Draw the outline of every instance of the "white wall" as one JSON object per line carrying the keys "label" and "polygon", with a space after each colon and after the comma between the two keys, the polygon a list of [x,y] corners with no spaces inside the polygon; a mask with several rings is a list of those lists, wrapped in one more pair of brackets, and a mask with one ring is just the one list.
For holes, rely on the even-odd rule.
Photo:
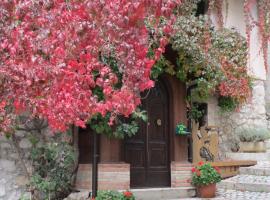
{"label": "white wall", "polygon": [[[257,79],[266,80],[266,71],[264,65],[263,53],[261,49],[260,35],[257,27],[254,27],[251,33],[250,44],[249,58],[248,67],[250,75]],[[224,8],[223,12],[224,20],[224,26],[228,28],[234,28],[238,31],[244,36],[246,37],[246,24],[245,22],[243,6],[244,6],[244,0],[228,0],[228,5],[226,6],[225,0],[224,3]],[[258,18],[257,9],[256,5],[255,4],[252,8],[252,16],[256,19]],[[227,7],[228,9],[225,8]]]}

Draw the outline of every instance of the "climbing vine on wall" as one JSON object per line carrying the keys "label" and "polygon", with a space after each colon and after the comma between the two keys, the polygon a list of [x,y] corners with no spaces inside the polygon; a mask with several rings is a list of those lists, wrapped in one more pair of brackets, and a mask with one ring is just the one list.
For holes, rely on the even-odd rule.
{"label": "climbing vine on wall", "polygon": [[191,98],[196,101],[206,101],[209,96],[215,94],[219,96],[219,105],[223,111],[231,111],[235,109],[249,98],[251,89],[251,79],[247,73],[247,60],[248,48],[246,39],[234,30],[223,28],[216,28],[211,25],[208,15],[204,15],[196,16],[196,6],[199,1],[193,1],[193,5],[190,1],[185,1],[179,9],[176,21],[173,27],[174,33],[170,41],[172,47],[178,54],[176,67],[172,68],[167,62],[163,60],[155,65],[154,72],[160,71],[161,62],[164,64],[163,71],[167,71],[189,85],[197,85],[191,94]]}
{"label": "climbing vine on wall", "polygon": [[[259,33],[260,34],[261,48],[263,53],[264,59],[264,63],[266,70],[268,65],[268,60],[267,56],[269,47],[270,37],[270,1],[268,0],[244,0],[244,4],[243,7],[246,25],[246,34],[248,46],[249,46],[250,40],[251,31],[256,27],[258,27]],[[225,4],[226,8],[228,5],[228,0],[209,0],[210,10],[216,10],[216,11],[218,18],[218,22],[220,26],[223,26],[223,13],[222,11]],[[257,9],[257,16],[254,15],[253,9]]]}

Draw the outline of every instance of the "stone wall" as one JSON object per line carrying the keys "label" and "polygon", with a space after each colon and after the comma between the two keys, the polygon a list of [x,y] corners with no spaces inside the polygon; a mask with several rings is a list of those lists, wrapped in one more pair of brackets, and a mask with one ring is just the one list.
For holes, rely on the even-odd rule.
{"label": "stone wall", "polygon": [[217,126],[219,127],[219,158],[222,159],[225,157],[224,153],[229,152],[233,149],[237,148],[236,144],[235,135],[234,135],[238,129],[245,128],[250,128],[254,127],[267,128],[268,123],[266,117],[265,89],[264,85],[264,81],[260,80],[255,80],[253,87],[252,96],[248,102],[239,109],[241,110],[231,113],[222,113],[218,110],[217,101],[215,98],[211,98],[208,103],[208,125]]}
{"label": "stone wall", "polygon": [[[19,155],[16,149],[12,140],[1,134],[0,139],[0,200],[17,200],[26,193],[25,186],[29,182],[20,162]],[[23,159],[26,159],[29,155],[29,151],[31,147],[31,144],[26,137],[25,133],[21,131],[16,133],[18,141],[19,146],[23,152]],[[26,167],[28,168],[27,164],[26,163]]]}
{"label": "stone wall", "polygon": [[266,107],[266,111],[268,123],[268,127],[270,130],[270,49],[268,55],[268,62],[269,64],[267,74],[266,81],[264,82],[265,88],[265,97]]}

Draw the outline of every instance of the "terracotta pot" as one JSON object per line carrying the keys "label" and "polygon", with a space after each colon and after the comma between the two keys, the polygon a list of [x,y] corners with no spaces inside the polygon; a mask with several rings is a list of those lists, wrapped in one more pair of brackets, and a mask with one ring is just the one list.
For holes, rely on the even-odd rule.
{"label": "terracotta pot", "polygon": [[201,186],[197,186],[197,196],[203,198],[211,198],[215,197],[216,189],[216,185],[215,183],[213,184],[205,185]]}

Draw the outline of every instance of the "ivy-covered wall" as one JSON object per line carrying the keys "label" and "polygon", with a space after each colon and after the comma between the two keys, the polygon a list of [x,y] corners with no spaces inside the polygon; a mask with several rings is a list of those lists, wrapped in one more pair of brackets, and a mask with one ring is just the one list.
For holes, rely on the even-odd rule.
{"label": "ivy-covered wall", "polygon": [[[208,100],[208,125],[215,125],[220,127],[219,137],[220,157],[222,159],[226,157],[226,152],[237,150],[236,133],[238,129],[245,128],[266,128],[270,128],[270,124],[266,113],[270,113],[270,71],[266,72],[263,59],[263,55],[260,48],[261,46],[258,35],[258,28],[255,27],[251,33],[251,39],[248,66],[248,72],[254,80],[253,79],[252,94],[249,100],[235,112],[221,113],[217,107],[217,100],[214,96]],[[224,26],[228,28],[233,28],[239,32],[244,36],[246,36],[244,14],[243,8],[244,0],[235,1],[233,0],[228,0],[226,6],[223,6]],[[254,5],[252,9],[252,15],[257,18],[256,6]],[[270,52],[269,57],[270,59]]]}
{"label": "ivy-covered wall", "polygon": [[208,102],[208,125],[213,126],[219,126],[219,158],[223,160],[226,156],[226,152],[237,151],[237,144],[236,133],[239,129],[246,128],[267,128],[268,123],[267,122],[266,111],[265,94],[265,90],[264,81],[258,80],[254,82],[252,93],[252,96],[248,103],[242,106],[240,110],[238,111],[226,113],[221,113],[217,105],[217,99],[214,97],[210,98]]}
{"label": "ivy-covered wall", "polygon": [[[266,78],[266,81],[264,82],[265,88],[265,96],[266,110],[268,125],[269,130],[270,128],[270,66],[269,64]],[[268,52],[268,61],[270,61],[270,49]]]}

